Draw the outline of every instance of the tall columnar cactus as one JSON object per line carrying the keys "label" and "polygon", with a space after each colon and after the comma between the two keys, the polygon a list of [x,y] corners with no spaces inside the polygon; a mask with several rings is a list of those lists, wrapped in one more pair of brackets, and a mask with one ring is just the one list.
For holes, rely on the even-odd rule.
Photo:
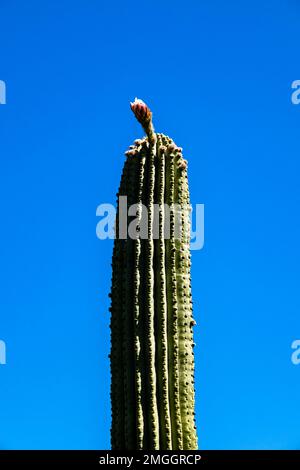
{"label": "tall columnar cactus", "polygon": [[[181,237],[175,236],[175,206],[185,209],[189,202],[189,193],[186,167],[188,163],[183,158],[181,149],[167,136],[154,132],[152,114],[143,101],[136,99],[131,108],[146,132],[146,137],[137,140],[126,153],[126,158],[118,194],[118,207],[112,265],[111,314],[111,391],[112,413],[111,444],[113,449],[181,450],[197,449],[197,440],[194,407],[194,356],[192,303],[190,278],[189,215],[186,210],[179,211],[182,225]],[[147,236],[125,237],[119,233],[120,210],[119,203],[120,196],[127,196],[128,207],[136,203],[136,214],[128,218],[128,227],[135,219],[136,229],[141,231],[142,207],[147,207]],[[158,236],[154,236],[155,216],[154,204],[158,205]],[[167,220],[170,224],[168,237],[166,233]]]}

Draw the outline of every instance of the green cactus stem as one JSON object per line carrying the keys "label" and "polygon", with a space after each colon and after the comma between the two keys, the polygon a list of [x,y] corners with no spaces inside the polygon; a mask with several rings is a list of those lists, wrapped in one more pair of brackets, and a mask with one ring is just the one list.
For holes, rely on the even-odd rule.
{"label": "green cactus stem", "polygon": [[[111,313],[111,393],[112,415],[111,440],[112,449],[139,450],[190,450],[197,449],[197,435],[195,426],[193,329],[194,323],[192,308],[190,267],[190,221],[187,209],[190,205],[187,172],[187,162],[183,159],[182,151],[168,136],[154,132],[151,112],[144,102],[136,99],[131,108],[147,134],[144,138],[136,140],[127,152],[117,199],[116,237],[114,244],[112,264]],[[136,227],[137,236],[122,238],[119,233],[119,196],[126,196],[128,208],[135,204],[135,213],[128,216],[128,228]],[[142,234],[143,207],[147,208],[147,231]],[[176,233],[176,224],[179,217],[181,224],[180,237]]]}

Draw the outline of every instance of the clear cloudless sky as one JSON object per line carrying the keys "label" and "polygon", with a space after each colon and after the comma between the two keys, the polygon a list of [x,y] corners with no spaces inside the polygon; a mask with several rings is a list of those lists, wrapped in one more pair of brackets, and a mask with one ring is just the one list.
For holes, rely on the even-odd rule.
{"label": "clear cloudless sky", "polygon": [[1,218],[0,247],[0,337],[7,346],[7,365],[0,365],[0,449],[106,449],[110,447],[109,359],[109,299],[112,240],[101,241],[96,238],[96,207],[101,203],[114,203],[127,145],[144,134],[130,111],[128,102],[137,96],[145,100],[153,110],[156,129],[173,137],[188,159],[192,202],[205,204],[205,247],[192,255],[193,292],[196,321],[196,407],[200,449],[300,449],[300,365],[293,365],[291,343],[300,338],[300,230],[299,145],[300,107],[291,103],[291,83],[299,78],[299,37],[300,5],[296,0],[254,0],[250,2],[213,0],[89,1],[80,0],[40,1],[1,0],[0,11],[0,79],[7,83],[7,105],[0,105],[0,204]]}

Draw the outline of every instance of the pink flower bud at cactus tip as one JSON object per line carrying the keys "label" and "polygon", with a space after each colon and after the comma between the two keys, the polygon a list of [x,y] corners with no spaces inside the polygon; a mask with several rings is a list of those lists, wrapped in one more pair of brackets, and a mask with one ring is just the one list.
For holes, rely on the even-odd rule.
{"label": "pink flower bud at cactus tip", "polygon": [[134,102],[130,104],[131,109],[135,115],[137,119],[142,125],[151,121],[152,115],[152,114],[149,108],[141,99],[135,98]]}

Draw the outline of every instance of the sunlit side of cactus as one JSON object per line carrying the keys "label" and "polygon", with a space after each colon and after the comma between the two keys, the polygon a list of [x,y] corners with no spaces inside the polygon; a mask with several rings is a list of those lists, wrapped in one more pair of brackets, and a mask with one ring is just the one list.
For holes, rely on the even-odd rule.
{"label": "sunlit side of cactus", "polygon": [[[111,443],[113,449],[182,450],[197,449],[197,440],[194,407],[194,355],[192,302],[190,278],[189,215],[185,209],[180,214],[182,226],[181,237],[175,237],[175,217],[174,204],[184,209],[189,205],[189,194],[186,163],[182,155],[182,149],[177,147],[169,137],[154,132],[151,112],[144,102],[136,99],[131,108],[146,132],[146,137],[138,140],[127,150],[118,196],[127,196],[128,207],[137,203],[136,215],[128,218],[128,226],[134,219],[138,230],[142,217],[142,203],[147,209],[147,236],[121,239],[119,232],[119,206],[116,221],[116,238],[114,244],[112,265],[111,314],[111,392],[112,414]],[[153,204],[158,204],[158,236],[153,236],[155,211]],[[170,222],[169,237],[165,239],[166,220]],[[169,214],[166,205],[170,208]]]}

